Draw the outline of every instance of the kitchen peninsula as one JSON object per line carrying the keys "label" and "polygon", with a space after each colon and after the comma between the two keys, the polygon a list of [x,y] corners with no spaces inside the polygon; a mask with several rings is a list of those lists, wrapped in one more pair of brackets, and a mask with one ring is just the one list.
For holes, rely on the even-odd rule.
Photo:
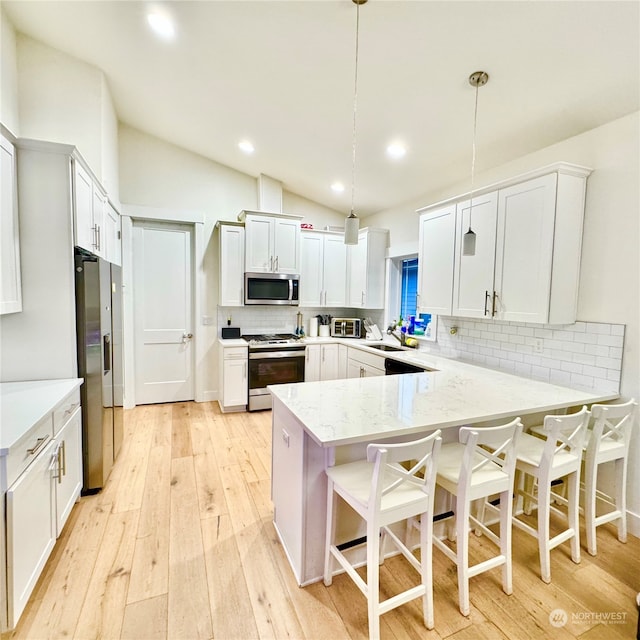
{"label": "kitchen peninsula", "polygon": [[[272,498],[274,506],[274,522],[299,585],[305,585],[322,579],[326,512],[326,466],[366,457],[366,445],[371,442],[412,439],[442,428],[444,442],[456,440],[458,426],[508,420],[513,417],[550,412],[616,398],[617,394],[570,389],[444,358],[425,356],[422,365],[437,370],[421,373],[270,386],[273,402],[272,427]],[[339,535],[345,543],[363,534],[349,524]],[[416,364],[421,356],[411,354],[411,361]]]}

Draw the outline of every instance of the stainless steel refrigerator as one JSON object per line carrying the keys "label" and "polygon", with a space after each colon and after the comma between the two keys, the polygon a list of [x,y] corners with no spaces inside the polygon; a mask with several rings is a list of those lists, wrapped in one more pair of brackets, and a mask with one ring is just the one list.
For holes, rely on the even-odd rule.
{"label": "stainless steel refrigerator", "polygon": [[75,254],[76,310],[78,375],[85,380],[81,387],[83,466],[83,494],[93,493],[103,488],[119,451],[123,435],[123,369],[121,268],[76,247]]}

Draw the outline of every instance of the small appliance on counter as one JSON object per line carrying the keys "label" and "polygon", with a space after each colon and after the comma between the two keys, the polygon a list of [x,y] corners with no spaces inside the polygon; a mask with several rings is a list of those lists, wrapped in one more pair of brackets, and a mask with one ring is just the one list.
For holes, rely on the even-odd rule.
{"label": "small appliance on counter", "polygon": [[221,330],[221,335],[222,339],[239,339],[241,336],[241,332],[239,327],[223,327]]}
{"label": "small appliance on counter", "polygon": [[331,321],[331,336],[335,337],[350,338],[360,338],[362,333],[362,321],[358,318],[333,318]]}

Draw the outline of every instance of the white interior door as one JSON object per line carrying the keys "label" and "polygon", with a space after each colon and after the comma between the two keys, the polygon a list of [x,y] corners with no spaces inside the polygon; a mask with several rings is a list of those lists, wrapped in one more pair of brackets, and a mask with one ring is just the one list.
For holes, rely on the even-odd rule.
{"label": "white interior door", "polygon": [[142,221],[134,223],[133,238],[133,274],[134,298],[136,404],[146,404],[190,400],[194,399],[192,334],[192,227],[187,225]]}

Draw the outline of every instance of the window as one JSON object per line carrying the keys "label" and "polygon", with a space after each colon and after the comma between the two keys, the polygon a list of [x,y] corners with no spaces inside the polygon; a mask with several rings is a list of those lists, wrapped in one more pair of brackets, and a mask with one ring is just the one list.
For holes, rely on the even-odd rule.
{"label": "window", "polygon": [[[431,327],[427,329],[432,321],[431,314],[417,314],[418,258],[413,256],[392,259],[393,268],[390,273],[390,280],[397,278],[395,287],[390,281],[390,289],[391,294],[389,299],[390,307],[388,311],[390,320],[400,317],[407,321],[411,315],[423,320],[424,336],[435,340],[435,317]],[[421,335],[419,329],[416,335]]]}

